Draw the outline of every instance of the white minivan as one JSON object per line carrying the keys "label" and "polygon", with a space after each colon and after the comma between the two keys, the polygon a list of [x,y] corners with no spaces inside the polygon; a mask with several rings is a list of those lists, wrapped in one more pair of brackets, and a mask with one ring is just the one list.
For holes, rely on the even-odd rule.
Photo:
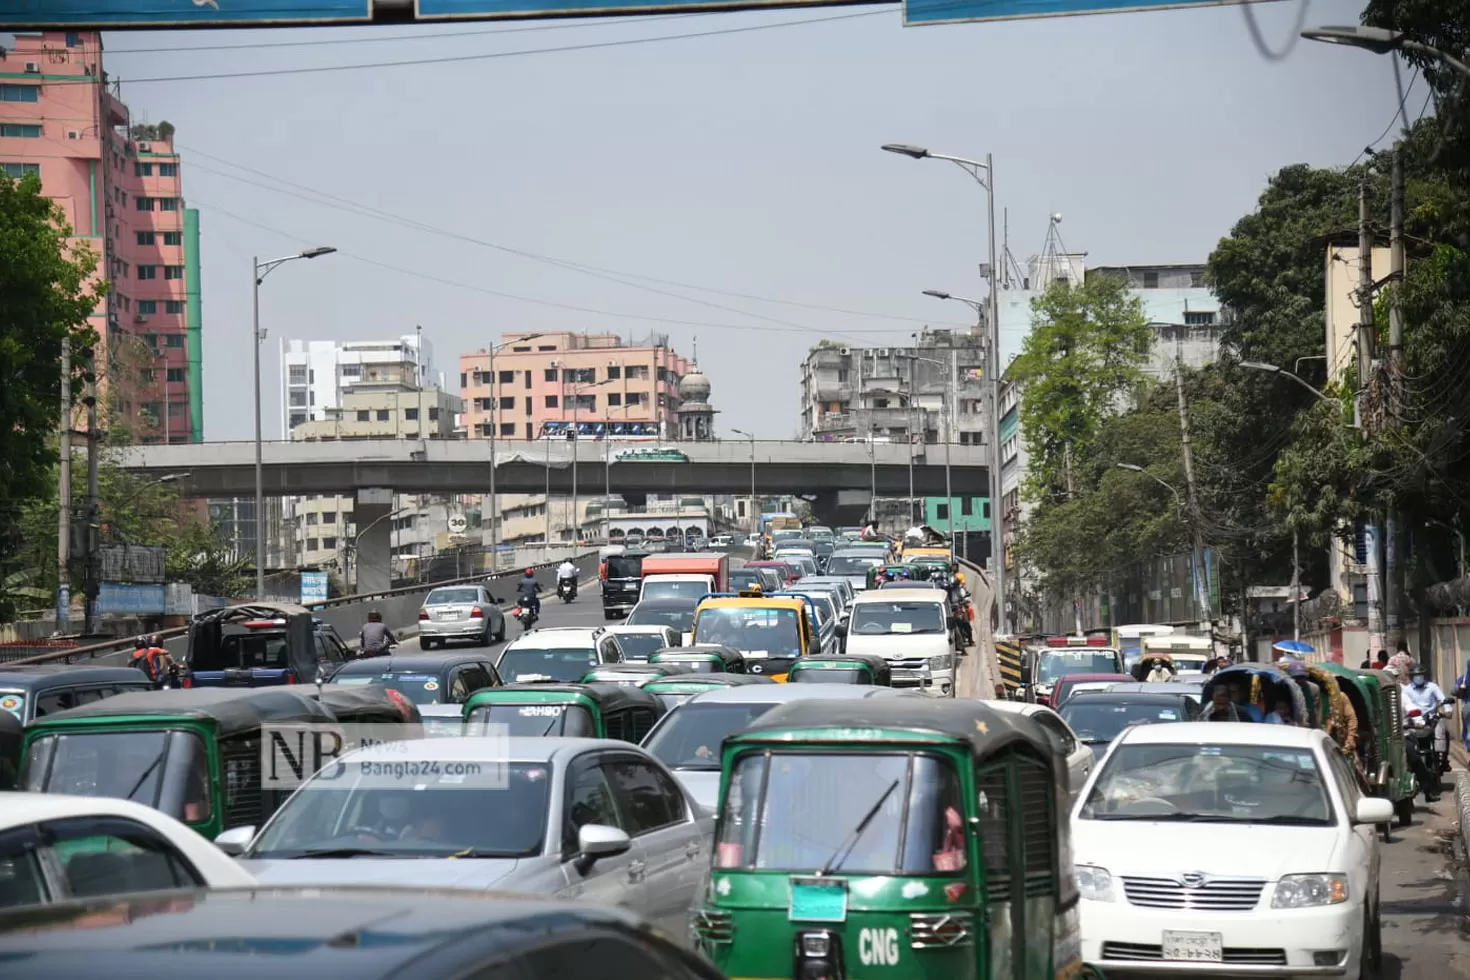
{"label": "white minivan", "polygon": [[951,641],[952,632],[946,592],[938,589],[891,589],[864,591],[854,598],[846,628],[846,654],[875,654],[889,661],[893,687],[919,687],[950,697],[955,696],[955,654]]}

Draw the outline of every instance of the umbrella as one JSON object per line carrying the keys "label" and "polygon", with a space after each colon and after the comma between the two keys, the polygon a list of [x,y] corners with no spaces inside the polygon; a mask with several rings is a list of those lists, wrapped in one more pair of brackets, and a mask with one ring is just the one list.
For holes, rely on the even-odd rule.
{"label": "umbrella", "polygon": [[1297,640],[1280,640],[1273,643],[1273,651],[1279,653],[1297,657],[1301,657],[1314,652],[1314,648],[1311,644]]}

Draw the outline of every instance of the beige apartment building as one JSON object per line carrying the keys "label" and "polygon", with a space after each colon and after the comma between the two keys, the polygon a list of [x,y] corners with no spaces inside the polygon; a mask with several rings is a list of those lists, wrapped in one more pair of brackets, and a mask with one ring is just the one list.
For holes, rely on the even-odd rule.
{"label": "beige apartment building", "polygon": [[[325,408],[320,419],[299,423],[290,431],[293,441],[344,441],[393,438],[409,440],[455,439],[456,418],[463,408],[461,398],[437,387],[417,385],[418,367],[410,358],[399,363],[377,364],[358,381],[342,389],[340,405]],[[350,571],[354,538],[366,529],[355,526],[353,496],[318,495],[294,498],[293,519],[298,564],[333,569],[347,576]],[[393,568],[401,576],[415,559],[431,555],[447,532],[448,518],[464,511],[463,500],[455,496],[397,495],[390,513]]]}

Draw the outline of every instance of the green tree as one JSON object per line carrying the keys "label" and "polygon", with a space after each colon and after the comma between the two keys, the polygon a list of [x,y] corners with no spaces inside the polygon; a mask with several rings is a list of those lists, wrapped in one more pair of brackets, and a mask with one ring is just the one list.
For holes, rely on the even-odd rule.
{"label": "green tree", "polygon": [[1010,374],[1024,391],[1020,419],[1030,461],[1028,494],[1040,501],[1056,498],[1075,488],[1074,459],[1089,447],[1105,417],[1119,409],[1123,399],[1139,385],[1153,338],[1139,298],[1130,294],[1124,281],[1115,277],[1089,276],[1082,284],[1057,281],[1032,302],[1032,327],[1019,358],[1011,365]]}
{"label": "green tree", "polygon": [[[83,243],[72,240],[59,207],[41,195],[40,179],[30,175],[17,181],[0,174],[0,380],[0,541],[0,621],[9,618],[19,602],[29,606],[33,601],[10,591],[17,572],[31,572],[16,566],[16,553],[24,545],[18,529],[32,502],[56,487],[51,476],[57,456],[56,436],[60,421],[60,362],[66,344],[77,354],[72,364],[83,364],[83,353],[97,341],[86,321],[107,291],[107,283],[95,281],[96,255]],[[85,379],[79,367],[72,380],[77,386]]]}

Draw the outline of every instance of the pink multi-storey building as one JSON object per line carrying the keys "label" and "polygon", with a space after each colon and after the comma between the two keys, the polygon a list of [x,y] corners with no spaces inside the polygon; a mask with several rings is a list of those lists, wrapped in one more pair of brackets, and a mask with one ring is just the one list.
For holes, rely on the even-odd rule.
{"label": "pink multi-storey building", "polygon": [[584,437],[676,438],[680,378],[694,370],[692,362],[672,349],[666,336],[655,336],[634,347],[618,336],[555,332],[535,334],[525,331],[505,333],[493,356],[485,350],[462,354],[460,382],[465,408],[464,425],[469,437],[526,440],[563,435],[574,422]]}
{"label": "pink multi-storey building", "polygon": [[108,87],[100,35],[95,32],[17,32],[15,48],[0,52],[0,171],[15,177],[39,175],[44,195],[57,202],[76,238],[86,242],[99,257],[98,275],[112,280],[112,290],[92,319],[106,356],[98,362],[99,380],[111,417],[105,424],[114,431],[127,431],[140,442],[201,441],[203,436],[198,212],[184,206],[179,157],[173,147],[173,126],[133,124],[128,109]]}

